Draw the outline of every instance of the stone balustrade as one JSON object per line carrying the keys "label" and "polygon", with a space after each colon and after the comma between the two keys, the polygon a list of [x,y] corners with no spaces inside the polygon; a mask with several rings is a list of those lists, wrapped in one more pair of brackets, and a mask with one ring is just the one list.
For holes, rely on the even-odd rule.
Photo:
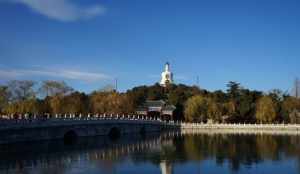
{"label": "stone balustrade", "polygon": [[4,115],[0,116],[0,128],[13,126],[20,125],[20,126],[25,125],[31,124],[48,123],[54,122],[58,123],[59,122],[90,121],[95,120],[93,121],[106,120],[111,120],[138,121],[157,122],[161,122],[161,120],[157,118],[153,118],[146,116],[137,115],[133,115],[127,114],[129,115],[121,114],[106,114],[108,113],[100,114],[99,113],[93,114],[90,113],[85,115],[81,114],[76,115],[74,114],[56,114],[52,115],[48,114],[44,114],[41,116],[33,115],[29,116],[28,114],[20,115],[16,115],[12,116]]}
{"label": "stone balustrade", "polygon": [[166,122],[158,118],[150,117],[144,115],[122,114],[103,113],[103,114],[96,113],[94,114],[90,113],[86,114],[74,114],[70,113],[66,114],[57,114],[51,115],[46,113],[41,116],[25,114],[23,115],[4,115],[0,116],[0,128],[19,125],[35,124],[51,122],[67,122],[86,121],[113,120],[138,121],[159,122],[163,125],[170,127],[174,127],[182,129],[228,129],[251,130],[263,129],[268,130],[295,130],[300,131],[300,124],[283,124],[285,123],[279,124],[247,124],[243,123],[243,124],[238,123],[234,124],[217,124],[195,123],[180,122],[170,121]]}

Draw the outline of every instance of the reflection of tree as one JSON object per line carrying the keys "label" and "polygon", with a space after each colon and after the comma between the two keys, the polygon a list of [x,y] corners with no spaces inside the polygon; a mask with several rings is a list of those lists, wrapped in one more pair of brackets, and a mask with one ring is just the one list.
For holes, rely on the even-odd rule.
{"label": "reflection of tree", "polygon": [[192,160],[200,160],[204,159],[205,154],[201,153],[201,150],[203,146],[203,141],[197,141],[194,136],[190,135],[188,135],[184,137],[184,149],[186,156],[187,159]]}
{"label": "reflection of tree", "polygon": [[172,173],[172,165],[194,161],[200,163],[205,160],[214,160],[217,165],[222,165],[226,162],[233,171],[239,171],[240,167],[244,165],[249,166],[268,160],[277,161],[283,160],[287,158],[292,159],[297,159],[300,166],[300,136],[258,135],[219,134],[204,134],[199,135],[169,136],[156,136],[143,139],[131,137],[125,137],[117,142],[110,142],[109,140],[100,138],[98,139],[93,138],[78,142],[75,146],[65,146],[61,141],[28,146],[21,144],[14,149],[20,148],[22,153],[9,151],[13,147],[0,147],[0,168],[3,169],[7,166],[12,167],[16,173],[32,173],[28,169],[28,164],[40,173],[66,173],[80,160],[84,160],[101,170],[107,173],[113,173],[115,168],[115,164],[124,163],[129,160],[138,165],[142,165],[146,162],[150,162],[158,167],[164,167],[166,173]]}
{"label": "reflection of tree", "polygon": [[279,158],[279,154],[277,152],[279,151],[278,142],[279,141],[274,140],[274,137],[269,135],[259,135],[257,136],[256,137],[256,148],[258,151],[259,155],[267,159],[276,160],[280,159]]}
{"label": "reflection of tree", "polygon": [[161,151],[154,153],[148,152],[150,160],[156,164],[160,161],[182,162],[183,163],[189,161],[198,161],[214,159],[218,165],[223,165],[224,161],[228,161],[231,169],[234,171],[238,171],[241,165],[245,165],[249,166],[267,160],[281,160],[288,157],[296,157],[300,158],[300,146],[296,145],[300,143],[300,137],[294,136],[257,135],[226,135],[218,134],[214,135],[203,134],[199,135],[187,135],[180,137],[173,138],[173,146],[166,146],[162,145]]}

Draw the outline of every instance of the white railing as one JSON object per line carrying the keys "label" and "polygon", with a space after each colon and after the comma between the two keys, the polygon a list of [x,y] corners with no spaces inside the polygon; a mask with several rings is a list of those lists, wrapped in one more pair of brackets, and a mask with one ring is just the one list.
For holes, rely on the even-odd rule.
{"label": "white railing", "polygon": [[169,121],[167,122],[159,119],[159,117],[154,118],[143,115],[123,114],[113,114],[109,113],[99,114],[100,113],[92,114],[90,113],[85,115],[83,114],[67,114],[56,114],[52,115],[48,114],[43,114],[43,116],[31,115],[27,114],[14,116],[10,115],[4,115],[0,116],[0,127],[6,127],[20,125],[25,125],[45,123],[73,122],[80,121],[96,121],[103,120],[138,121],[157,122],[166,126],[173,127],[179,127],[183,129],[274,129],[278,130],[283,129],[291,129],[296,130],[294,129],[300,130],[300,124],[283,124],[285,123],[277,124],[255,124],[257,123],[251,124],[242,123],[228,124],[222,124],[192,123],[177,121]]}
{"label": "white railing", "polygon": [[81,114],[77,114],[79,115],[71,114],[56,114],[52,115],[48,114],[44,114],[43,116],[39,116],[35,115],[29,116],[28,114],[22,115],[12,116],[4,115],[0,116],[0,127],[6,127],[20,125],[37,124],[42,123],[61,122],[92,121],[106,120],[135,121],[159,122],[161,122],[161,120],[157,118],[152,118],[147,116],[128,114],[129,115],[121,114],[106,114],[108,113],[100,114],[89,114],[91,113],[85,115]]}
{"label": "white railing", "polygon": [[255,124],[250,124],[242,123],[244,124],[238,123],[234,123],[230,124],[224,123],[220,124],[218,123],[214,124],[200,123],[195,123],[177,122],[171,122],[167,124],[170,126],[180,126],[181,129],[232,129],[245,130],[250,129],[254,130],[258,129],[275,130],[300,130],[300,124],[283,124],[285,123],[277,124],[259,124],[253,123]]}

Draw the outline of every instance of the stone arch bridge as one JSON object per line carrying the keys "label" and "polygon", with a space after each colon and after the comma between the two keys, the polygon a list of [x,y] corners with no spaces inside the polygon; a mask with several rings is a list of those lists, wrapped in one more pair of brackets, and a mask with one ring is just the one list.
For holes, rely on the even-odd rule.
{"label": "stone arch bridge", "polygon": [[0,144],[5,144],[18,142],[31,141],[41,140],[62,139],[71,139],[76,137],[99,136],[120,136],[123,134],[143,134],[151,132],[159,132],[164,129],[168,127],[166,123],[159,120],[133,119],[117,119],[113,118],[105,119],[96,118],[86,119],[71,118],[67,119],[55,118],[40,120],[39,119],[29,120],[10,120],[0,121]]}

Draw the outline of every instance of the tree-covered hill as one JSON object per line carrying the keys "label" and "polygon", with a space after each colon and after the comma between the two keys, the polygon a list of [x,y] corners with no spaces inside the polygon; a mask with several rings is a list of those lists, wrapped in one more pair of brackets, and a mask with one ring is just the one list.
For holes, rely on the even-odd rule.
{"label": "tree-covered hill", "polygon": [[90,113],[94,114],[97,113],[101,114],[105,113],[118,114],[133,114],[136,108],[141,105],[147,100],[163,100],[170,104],[176,106],[175,115],[175,120],[198,122],[225,122],[248,123],[266,123],[299,122],[298,115],[300,108],[300,100],[285,93],[279,90],[273,90],[267,93],[260,91],[247,89],[235,82],[228,82],[226,91],[218,90],[213,92],[193,86],[189,86],[182,84],[171,84],[166,87],[162,87],[158,84],[147,86],[141,86],[135,87],[125,92],[118,92],[112,88],[106,88],[87,94],[77,91],[63,82],[55,81],[44,81],[39,85],[35,82],[26,80],[20,81],[13,80],[0,87],[0,112],[3,114],[13,115],[22,114],[37,115],[41,116],[47,113],[52,115],[69,113],[78,115],[79,114],[86,115]]}

